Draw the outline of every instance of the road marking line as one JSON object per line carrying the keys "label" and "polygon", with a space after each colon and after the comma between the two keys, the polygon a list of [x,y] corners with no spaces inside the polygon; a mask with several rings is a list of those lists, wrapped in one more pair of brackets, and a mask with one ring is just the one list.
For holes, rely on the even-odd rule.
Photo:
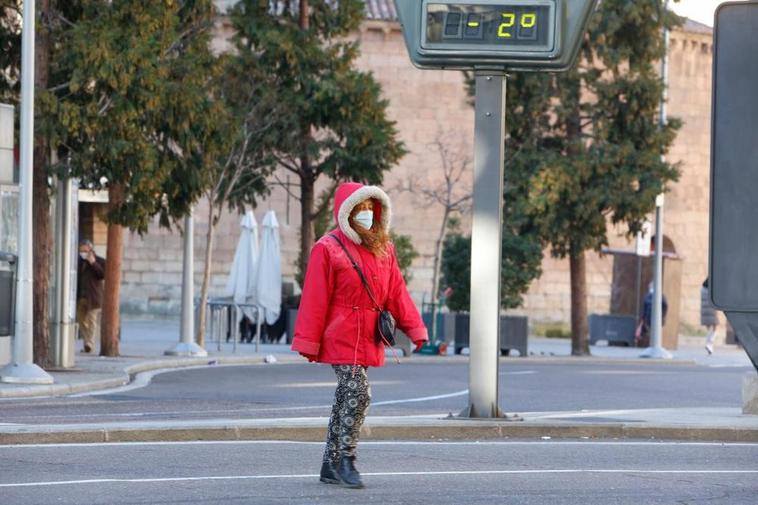
{"label": "road marking line", "polygon": [[[49,416],[49,419],[100,418],[119,418],[175,415],[206,414],[250,413],[263,412],[293,411],[317,409],[322,410],[332,409],[333,405],[322,405],[289,407],[277,407],[242,409],[192,411],[188,410],[184,411],[113,413],[83,414],[70,414]],[[431,401],[462,396],[468,394],[468,389],[458,392],[440,395],[396,400],[391,400],[376,402],[372,402],[371,406],[376,407],[386,405],[390,405]],[[20,419],[31,418],[35,416],[17,416],[10,419]],[[441,417],[445,414],[435,414],[429,417]]]}
{"label": "road marking line", "polygon": [[[732,364],[706,364],[704,365],[710,368],[750,368],[750,364],[730,363]],[[700,364],[702,363],[697,363]]]}
{"label": "road marking line", "polygon": [[[512,441],[482,440],[484,441],[361,441],[361,446],[390,446],[399,445],[444,446],[582,446],[642,446],[646,447],[655,446],[670,447],[746,447],[758,449],[758,443],[742,442],[718,442],[636,441],[550,440]],[[273,440],[208,441],[199,441],[171,441],[72,443],[31,444],[16,444],[0,445],[0,449],[63,448],[124,447],[159,446],[214,445],[306,445],[323,446],[324,442]]]}
{"label": "road marking line", "polygon": [[601,416],[627,414],[638,414],[644,411],[661,410],[659,409],[639,409],[635,410],[631,409],[626,409],[624,410],[590,410],[578,412],[566,413],[560,413],[541,415],[538,413],[524,413],[520,415],[533,415],[537,419],[556,419],[561,418],[584,417]]}
{"label": "road marking line", "polygon": [[[405,472],[366,472],[361,475],[372,477],[422,476],[489,475],[520,475],[569,474],[674,474],[686,475],[691,474],[719,475],[728,474],[758,474],[758,470],[661,470],[627,469],[537,469],[533,470],[507,470],[451,471]],[[152,483],[202,481],[255,480],[276,479],[303,479],[317,478],[319,474],[292,474],[288,475],[256,475],[180,477],[131,479],[119,478],[89,479],[62,481],[48,481],[17,483],[0,483],[0,488],[41,487],[72,485],[84,485],[110,483]]]}
{"label": "road marking line", "polygon": [[457,397],[467,395],[470,390],[467,389],[453,393],[431,396],[415,398],[399,400],[393,400],[377,402],[372,402],[371,406],[393,405],[396,404],[411,403],[429,401]]}

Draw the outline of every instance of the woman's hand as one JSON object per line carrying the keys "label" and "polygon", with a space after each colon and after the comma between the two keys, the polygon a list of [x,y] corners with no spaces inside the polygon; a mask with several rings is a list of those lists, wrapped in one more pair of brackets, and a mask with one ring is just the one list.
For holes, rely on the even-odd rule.
{"label": "woman's hand", "polygon": [[317,356],[300,352],[299,354],[305,358],[310,362],[314,362],[317,360]]}

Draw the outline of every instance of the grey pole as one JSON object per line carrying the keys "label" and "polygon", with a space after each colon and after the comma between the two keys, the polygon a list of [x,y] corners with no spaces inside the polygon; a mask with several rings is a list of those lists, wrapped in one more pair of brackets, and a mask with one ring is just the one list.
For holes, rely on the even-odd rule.
{"label": "grey pole", "polygon": [[[645,358],[656,358],[671,359],[672,355],[662,347],[662,324],[663,270],[662,266],[663,262],[664,228],[663,220],[664,212],[664,194],[663,192],[656,197],[656,223],[654,261],[654,293],[651,320],[651,335],[650,346],[639,356]],[[664,54],[661,65],[661,71],[663,87],[660,111],[660,124],[662,129],[667,122],[667,107],[666,103],[668,83],[668,54],[670,34],[668,29],[664,29]],[[664,0],[664,13],[668,10],[669,0]]]}
{"label": "grey pole", "polygon": [[23,5],[21,87],[20,159],[18,259],[17,267],[16,290],[15,336],[13,343],[13,352],[12,361],[0,371],[0,382],[34,384],[50,384],[54,382],[53,377],[33,363],[33,278],[32,205],[34,118],[34,108],[35,2],[26,0]]}
{"label": "grey pole", "polygon": [[471,255],[469,391],[469,406],[460,414],[464,417],[481,418],[504,417],[498,406],[498,370],[500,325],[501,249],[503,194],[505,109],[505,74],[501,71],[476,71],[474,184],[473,217]]}
{"label": "grey pole", "polygon": [[74,206],[76,202],[74,195],[74,183],[71,178],[65,178],[58,181],[58,186],[55,198],[56,204],[55,299],[55,303],[51,352],[53,364],[57,368],[72,368],[74,364],[75,310],[72,302],[75,298],[75,280],[77,272],[75,264],[74,215]]}
{"label": "grey pole", "polygon": [[194,221],[191,213],[185,217],[184,236],[182,299],[180,341],[173,349],[165,351],[165,355],[202,357],[207,356],[207,352],[201,347],[195,343],[193,298],[194,294],[193,274],[194,266],[194,243],[193,239],[194,231]]}

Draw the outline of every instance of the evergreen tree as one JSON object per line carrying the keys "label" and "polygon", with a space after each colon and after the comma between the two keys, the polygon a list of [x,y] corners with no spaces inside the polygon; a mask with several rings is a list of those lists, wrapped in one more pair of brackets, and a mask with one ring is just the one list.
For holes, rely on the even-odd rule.
{"label": "evergreen tree", "polygon": [[678,18],[670,12],[664,12],[660,0],[603,0],[594,15],[584,42],[581,62],[568,73],[557,75],[517,75],[509,81],[507,122],[508,127],[506,171],[527,182],[528,194],[527,211],[550,246],[553,256],[570,259],[572,311],[572,355],[589,354],[587,317],[586,250],[599,250],[608,243],[607,224],[625,225],[630,236],[637,232],[654,205],[655,196],[679,176],[676,167],[662,159],[674,139],[680,123],[672,118],[662,129],[657,122],[663,84],[657,72],[657,65],[663,55],[662,30],[676,25]]}
{"label": "evergreen tree", "polygon": [[21,47],[21,0],[0,0],[0,103],[17,104],[19,100]]}
{"label": "evergreen tree", "polygon": [[384,174],[404,153],[403,145],[397,138],[394,123],[387,119],[387,101],[381,98],[379,85],[370,74],[356,70],[353,65],[358,53],[358,44],[348,39],[348,35],[357,30],[363,17],[364,5],[363,0],[241,0],[231,12],[231,19],[236,31],[236,50],[250,60],[249,79],[268,83],[276,90],[283,112],[272,130],[276,138],[270,161],[272,165],[284,168],[298,177],[301,203],[300,270],[304,271],[307,258],[314,241],[314,220],[324,208],[316,208],[315,182],[323,175],[333,180],[354,180],[372,184],[380,183]]}
{"label": "evergreen tree", "polygon": [[[506,217],[503,228],[501,269],[501,308],[506,309],[518,308],[523,302],[523,295],[528,289],[530,284],[541,272],[542,247],[538,235],[522,222],[527,216],[514,217],[515,212]],[[453,221],[443,244],[441,263],[441,286],[445,289],[450,288],[451,292],[445,302],[450,310],[459,311],[470,311],[471,255],[471,237],[462,235],[457,229],[457,221]]]}
{"label": "evergreen tree", "polygon": [[56,33],[51,57],[56,84],[42,99],[46,127],[54,145],[60,146],[62,163],[58,170],[62,175],[79,177],[83,185],[97,189],[105,188],[109,191],[108,225],[108,246],[103,314],[101,355],[118,356],[120,278],[124,227],[144,233],[154,215],[159,215],[161,224],[166,226],[185,215],[208,183],[204,167],[217,157],[216,147],[223,145],[217,124],[224,117],[211,92],[211,83],[217,67],[209,46],[215,13],[212,0],[196,0],[152,2],[83,0],[76,2],[66,2],[59,14],[65,21]]}

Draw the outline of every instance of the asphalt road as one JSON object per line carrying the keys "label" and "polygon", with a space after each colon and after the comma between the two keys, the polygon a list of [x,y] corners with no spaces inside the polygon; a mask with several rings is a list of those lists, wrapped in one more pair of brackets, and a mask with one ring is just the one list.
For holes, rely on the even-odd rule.
{"label": "asphalt road", "polygon": [[[37,424],[151,420],[328,416],[334,393],[335,381],[333,372],[329,366],[308,364],[274,364],[261,366],[211,367],[177,371],[156,375],[146,387],[125,389],[91,396],[0,401],[0,423]],[[500,369],[500,407],[510,413],[539,412],[590,409],[613,409],[727,407],[741,407],[741,381],[748,368],[714,368],[690,365],[642,363],[634,364],[531,362],[510,359],[502,361]],[[447,362],[418,360],[369,371],[373,397],[370,415],[413,415],[458,413],[466,403],[468,382],[468,365],[465,361]]]}
{"label": "asphalt road", "polygon": [[535,504],[628,505],[683,504],[753,505],[758,502],[758,444],[560,441],[506,442],[367,442],[360,444],[358,467],[364,475],[365,490],[353,490],[320,483],[317,476],[323,448],[321,443],[281,442],[209,442],[20,446],[0,446],[0,500],[4,505],[65,504],[111,505],[164,504],[353,504],[357,503],[461,505],[490,504]]}

